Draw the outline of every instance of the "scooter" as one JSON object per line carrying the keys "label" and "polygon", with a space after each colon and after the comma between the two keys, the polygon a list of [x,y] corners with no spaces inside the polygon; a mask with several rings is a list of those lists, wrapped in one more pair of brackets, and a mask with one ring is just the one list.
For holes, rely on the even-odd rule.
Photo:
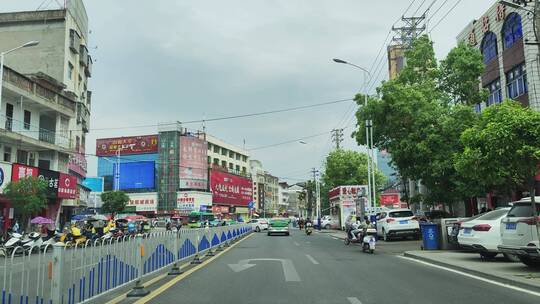
{"label": "scooter", "polygon": [[377,230],[374,228],[368,228],[365,233],[362,243],[362,251],[364,252],[368,252],[372,254],[374,253],[377,237]]}
{"label": "scooter", "polygon": [[41,237],[40,233],[35,232],[31,232],[28,236],[29,241],[27,242],[22,245],[23,249],[27,252],[31,252],[34,247],[38,247],[40,250],[43,243],[43,239]]}
{"label": "scooter", "polygon": [[311,235],[313,230],[313,225],[311,223],[307,223],[305,227],[305,231],[306,235]]}
{"label": "scooter", "polygon": [[9,237],[7,241],[3,244],[2,250],[0,250],[0,254],[7,256],[11,255],[14,249],[23,245],[22,241],[23,237],[23,235],[15,232],[11,232],[7,234],[9,235]]}
{"label": "scooter", "polygon": [[351,229],[348,229],[346,232],[346,236],[344,240],[344,244],[346,245],[350,245],[352,243],[362,243],[362,231],[359,232],[355,235],[356,239],[352,239],[351,236]]}

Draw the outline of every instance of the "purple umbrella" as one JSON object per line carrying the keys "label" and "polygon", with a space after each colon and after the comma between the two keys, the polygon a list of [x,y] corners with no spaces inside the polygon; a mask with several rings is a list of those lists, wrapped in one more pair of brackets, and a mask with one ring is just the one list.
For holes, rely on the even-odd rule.
{"label": "purple umbrella", "polygon": [[39,216],[31,220],[31,223],[34,224],[43,224],[41,225],[48,224],[54,224],[54,221],[48,218],[43,217]]}

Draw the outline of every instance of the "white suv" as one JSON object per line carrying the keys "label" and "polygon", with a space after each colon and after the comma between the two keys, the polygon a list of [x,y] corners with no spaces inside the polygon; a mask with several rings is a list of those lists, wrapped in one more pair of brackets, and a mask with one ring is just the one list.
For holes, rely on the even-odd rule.
{"label": "white suv", "polygon": [[393,237],[403,237],[412,236],[419,240],[420,236],[420,230],[419,223],[414,216],[413,212],[408,209],[394,209],[381,212],[377,219],[377,235],[382,237],[386,241]]}
{"label": "white suv", "polygon": [[540,250],[538,224],[540,217],[540,197],[535,197],[535,211],[533,215],[530,197],[526,198],[514,203],[507,215],[501,222],[501,236],[502,244],[497,248],[503,253],[517,256],[525,264],[532,267],[540,267]]}
{"label": "white suv", "polygon": [[252,227],[256,232],[260,232],[264,230],[268,230],[268,220],[266,219],[252,219],[250,222],[252,226]]}

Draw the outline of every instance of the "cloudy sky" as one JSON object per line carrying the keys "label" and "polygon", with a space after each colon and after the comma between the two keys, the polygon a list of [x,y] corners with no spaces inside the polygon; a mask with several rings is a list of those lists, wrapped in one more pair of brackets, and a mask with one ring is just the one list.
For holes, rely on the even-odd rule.
{"label": "cloudy sky", "polygon": [[[386,54],[380,63],[375,60],[391,27],[411,3],[411,0],[368,1],[364,0],[234,0],[230,1],[206,0],[113,0],[85,0],[90,26],[90,50],[95,62],[90,86],[93,92],[91,128],[127,127],[154,124],[159,122],[184,121],[264,111],[319,103],[351,97],[362,88],[363,73],[351,67],[334,63],[330,60],[336,57],[348,60],[371,70],[378,82],[387,77]],[[345,130],[345,148],[360,149],[351,138],[354,105],[349,102],[287,113],[208,123],[206,128],[209,133],[230,143],[251,148],[269,145],[329,131],[334,128],[352,126]],[[438,58],[442,58],[455,44],[455,37],[468,23],[482,14],[495,1],[487,0],[434,0],[415,0],[408,12],[420,14],[433,4],[427,15]],[[304,140],[307,144],[296,143],[252,151],[252,157],[261,160],[266,169],[276,176],[287,178],[293,182],[307,178],[311,167],[318,167],[331,148],[330,134]],[[94,153],[96,138],[105,137],[152,134],[157,132],[155,127],[90,131],[86,151]],[[55,9],[61,0],[1,0],[0,11],[34,10],[41,5]],[[89,156],[89,176],[96,175],[96,159]],[[202,128],[199,123],[186,128]]]}

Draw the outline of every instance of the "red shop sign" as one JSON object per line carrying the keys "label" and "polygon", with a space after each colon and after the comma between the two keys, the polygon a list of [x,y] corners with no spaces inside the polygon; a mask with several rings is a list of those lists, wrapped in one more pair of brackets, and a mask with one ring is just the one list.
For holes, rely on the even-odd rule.
{"label": "red shop sign", "polygon": [[77,181],[76,177],[64,173],[60,173],[59,181],[58,194],[58,198],[67,199],[75,199],[77,196]]}
{"label": "red shop sign", "polygon": [[253,198],[253,191],[252,180],[247,178],[213,170],[211,172],[211,186],[213,201],[214,203],[239,206],[248,206],[248,204]]}
{"label": "red shop sign", "polygon": [[13,181],[17,181],[23,178],[31,176],[36,177],[38,176],[38,168],[16,163],[12,165],[12,175],[11,180]]}

